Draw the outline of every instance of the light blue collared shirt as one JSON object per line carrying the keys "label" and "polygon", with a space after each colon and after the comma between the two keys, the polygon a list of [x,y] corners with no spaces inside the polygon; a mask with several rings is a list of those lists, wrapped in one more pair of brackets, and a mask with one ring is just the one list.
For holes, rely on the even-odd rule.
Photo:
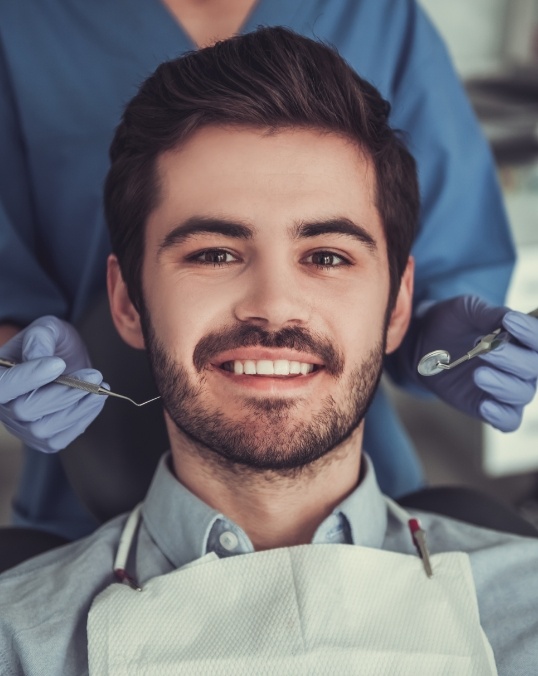
{"label": "light blue collared shirt", "polygon": [[[167,463],[163,459],[157,470],[142,509],[142,526],[139,533],[134,564],[137,579],[141,582],[187,564],[213,551],[220,557],[253,552],[254,548],[248,536],[239,526],[222,514],[208,506],[177,481]],[[379,548],[383,546],[383,539],[387,524],[387,514],[385,501],[378,489],[373,468],[366,471],[359,490],[353,491],[318,527],[312,539],[312,544],[355,544]],[[164,558],[146,556],[152,543],[157,546]],[[168,513],[187,516],[185,518],[163,519],[162,515]]]}
{"label": "light blue collared shirt", "polygon": [[[112,570],[120,536],[126,517],[122,516],[111,521],[89,537],[38,557],[0,576],[0,675],[5,676],[73,676],[87,673],[86,619],[93,599],[114,580]],[[476,527],[437,515],[411,510],[409,515],[418,517],[427,533],[430,552],[464,551],[469,554],[477,595],[482,626],[492,646],[500,676],[522,676],[535,673],[538,660],[538,539],[515,536]],[[253,551],[251,541],[239,526],[200,500],[176,480],[169,467],[169,456],[165,456],[159,465],[142,509],[142,521],[134,539],[128,570],[141,583],[172,571],[213,551],[221,557]],[[407,525],[392,515],[378,486],[373,468],[367,456],[363,456],[364,475],[359,485],[317,528],[312,543],[346,543],[415,555]]]}

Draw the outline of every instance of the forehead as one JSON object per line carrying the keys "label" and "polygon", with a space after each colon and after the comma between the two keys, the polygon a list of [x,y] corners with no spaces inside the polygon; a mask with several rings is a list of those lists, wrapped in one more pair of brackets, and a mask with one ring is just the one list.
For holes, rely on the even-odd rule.
{"label": "forehead", "polygon": [[375,202],[375,171],[369,158],[351,141],[335,134],[306,129],[280,130],[272,134],[258,129],[219,127],[206,127],[198,131],[177,149],[167,152],[158,158],[159,197],[157,206],[148,220],[148,236],[156,228],[163,235],[163,229],[175,227],[177,223],[194,215],[243,220],[254,224],[254,230],[262,234],[267,228],[274,234],[278,227],[288,228],[292,222],[339,217],[357,220],[368,229],[376,240],[384,240],[381,221]]}

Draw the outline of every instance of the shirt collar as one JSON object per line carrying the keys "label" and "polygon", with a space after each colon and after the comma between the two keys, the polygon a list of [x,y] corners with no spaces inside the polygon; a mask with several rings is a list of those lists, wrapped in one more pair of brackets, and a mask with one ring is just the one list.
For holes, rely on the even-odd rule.
{"label": "shirt collar", "polygon": [[[239,535],[243,534],[248,543],[248,538],[238,526],[198,498],[178,481],[170,468],[171,456],[167,453],[160,461],[142,508],[144,524],[155,543],[174,566],[179,567],[204,556],[208,551],[208,543],[217,530],[222,530],[222,522]],[[319,526],[313,538],[313,544],[331,542],[330,534],[343,525],[348,535],[344,541],[357,545],[381,548],[387,527],[387,509],[385,499],[378,486],[373,466],[368,456],[362,453],[362,478],[359,486],[336,507],[333,511]]]}
{"label": "shirt collar", "polygon": [[171,469],[171,454],[167,453],[160,460],[142,508],[142,517],[145,525],[156,544],[174,566],[179,567],[204,556],[207,552],[207,543],[210,531],[217,520],[224,518],[222,514],[207,505],[179,482]]}
{"label": "shirt collar", "polygon": [[[385,537],[387,526],[387,503],[378,485],[373,465],[368,455],[363,451],[361,461],[361,480],[357,488],[340,503],[333,511],[333,515],[341,515],[349,525],[351,544],[376,548],[381,548]],[[327,518],[318,528],[312,542],[316,542],[317,534],[327,521]]]}

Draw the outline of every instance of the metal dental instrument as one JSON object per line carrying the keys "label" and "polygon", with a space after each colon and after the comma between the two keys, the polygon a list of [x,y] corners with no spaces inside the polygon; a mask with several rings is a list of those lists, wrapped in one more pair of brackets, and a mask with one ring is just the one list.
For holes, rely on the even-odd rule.
{"label": "metal dental instrument", "polygon": [[[160,398],[160,395],[149,400],[139,403],[124,395],[116,393],[98,385],[67,376],[60,376],[51,382],[53,382],[77,389],[79,389],[90,393],[115,397],[126,400],[138,407],[144,406]],[[10,368],[17,365],[15,362],[0,358],[0,366]]]}
{"label": "metal dental instrument", "polygon": [[[499,328],[491,333],[481,338],[475,347],[458,359],[452,362],[450,353],[444,350],[436,350],[423,356],[417,367],[418,372],[424,376],[430,376],[435,375],[443,371],[449,370],[477,356],[491,351],[503,344],[510,341],[510,335],[505,331]],[[538,308],[526,314],[538,318]]]}

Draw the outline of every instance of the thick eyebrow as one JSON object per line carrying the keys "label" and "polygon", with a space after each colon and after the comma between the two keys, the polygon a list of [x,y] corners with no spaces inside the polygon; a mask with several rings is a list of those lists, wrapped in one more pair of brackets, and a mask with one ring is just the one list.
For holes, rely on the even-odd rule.
{"label": "thick eyebrow", "polygon": [[[198,216],[193,216],[173,228],[164,238],[159,246],[159,254],[168,249],[184,242],[191,237],[204,233],[218,234],[231,238],[249,240],[254,237],[254,230],[250,225],[233,220],[222,218]],[[338,234],[351,237],[365,244],[373,253],[377,252],[377,243],[365,228],[347,218],[341,217],[326,220],[310,222],[301,222],[290,228],[290,234],[293,239],[311,238],[328,234]]]}
{"label": "thick eyebrow", "polygon": [[253,229],[246,224],[221,218],[197,216],[193,216],[178,225],[169,232],[164,238],[159,246],[159,254],[169,248],[177,245],[198,234],[205,233],[219,234],[228,237],[238,239],[252,239],[253,235]]}
{"label": "thick eyebrow", "polygon": [[301,222],[292,228],[292,237],[297,238],[310,238],[328,234],[338,234],[348,236],[360,241],[368,247],[373,253],[377,252],[377,242],[364,227],[344,217],[314,222]]}

